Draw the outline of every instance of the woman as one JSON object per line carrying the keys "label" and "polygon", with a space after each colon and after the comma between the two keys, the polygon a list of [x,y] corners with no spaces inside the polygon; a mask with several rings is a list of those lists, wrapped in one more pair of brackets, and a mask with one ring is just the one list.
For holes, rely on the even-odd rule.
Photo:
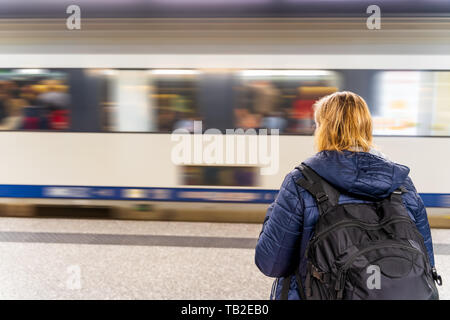
{"label": "woman", "polygon": [[[315,120],[316,124],[315,143],[319,153],[303,162],[309,167],[334,186],[350,193],[340,197],[338,202],[361,202],[359,198],[368,197],[381,199],[385,198],[402,185],[408,191],[402,194],[402,200],[410,216],[423,236],[431,265],[434,268],[434,259],[431,235],[425,207],[408,175],[410,170],[406,166],[394,163],[373,148],[372,137],[372,119],[365,101],[359,96],[350,92],[337,92],[319,100],[315,105]],[[315,224],[319,215],[317,204],[311,194],[295,183],[302,177],[300,170],[295,169],[286,176],[276,200],[269,207],[256,248],[255,263],[266,276],[277,278],[272,288],[271,299],[280,299],[284,278],[290,276],[298,267],[302,284],[304,288],[307,261],[305,257],[306,247],[314,232]],[[300,299],[296,278],[291,276],[291,281],[289,286],[288,299]]]}

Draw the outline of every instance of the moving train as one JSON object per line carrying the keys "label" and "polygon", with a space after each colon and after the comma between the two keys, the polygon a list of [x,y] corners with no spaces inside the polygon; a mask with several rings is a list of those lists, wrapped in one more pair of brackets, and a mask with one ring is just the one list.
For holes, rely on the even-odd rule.
{"label": "moving train", "polygon": [[[88,18],[79,33],[62,29],[60,19],[49,19],[45,25],[23,17],[13,40],[6,34],[0,35],[0,44],[4,49],[0,55],[0,98],[4,107],[0,135],[0,202],[6,207],[17,204],[38,207],[65,206],[114,208],[116,216],[132,218],[237,221],[261,221],[268,203],[272,202],[285,174],[314,153],[311,105],[320,97],[338,90],[355,91],[366,99],[374,118],[375,145],[392,160],[410,166],[412,179],[430,212],[445,213],[450,206],[450,171],[447,166],[450,153],[450,57],[447,53],[450,21],[444,18],[385,19],[381,31],[368,30],[361,18],[291,18],[286,20],[241,17],[229,19],[135,19],[132,24],[119,20]],[[181,161],[177,154],[183,141],[187,144],[192,156]],[[226,159],[228,147],[236,151],[232,159]],[[214,158],[205,151],[215,142]],[[13,29],[14,22],[0,22]]]}

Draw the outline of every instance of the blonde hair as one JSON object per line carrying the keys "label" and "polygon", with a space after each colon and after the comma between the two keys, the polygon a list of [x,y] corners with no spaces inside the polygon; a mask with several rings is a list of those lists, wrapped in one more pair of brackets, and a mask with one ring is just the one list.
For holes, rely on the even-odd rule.
{"label": "blonde hair", "polygon": [[368,152],[372,146],[372,118],[368,107],[363,98],[356,94],[347,91],[337,92],[322,98],[314,104],[316,125],[315,136],[315,143],[318,151],[327,150],[335,150],[340,151],[344,150]]}

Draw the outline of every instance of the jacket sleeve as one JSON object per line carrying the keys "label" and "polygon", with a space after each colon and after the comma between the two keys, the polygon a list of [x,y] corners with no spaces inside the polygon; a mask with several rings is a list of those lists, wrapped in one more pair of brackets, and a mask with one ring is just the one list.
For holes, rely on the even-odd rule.
{"label": "jacket sleeve", "polygon": [[269,206],[259,238],[257,243],[255,255],[255,263],[262,273],[270,277],[282,277],[287,276],[293,272],[299,263],[300,241],[302,233],[304,204],[302,200],[299,196],[292,172],[291,172],[286,177],[274,202]]}
{"label": "jacket sleeve", "polygon": [[407,209],[411,212],[414,217],[415,223],[417,228],[422,235],[424,239],[425,245],[427,249],[431,265],[433,267],[435,266],[432,239],[430,228],[427,215],[426,209],[424,205],[423,201],[417,192],[413,183],[411,179],[408,176],[405,187],[406,187],[408,191],[407,195],[404,198],[404,202]]}

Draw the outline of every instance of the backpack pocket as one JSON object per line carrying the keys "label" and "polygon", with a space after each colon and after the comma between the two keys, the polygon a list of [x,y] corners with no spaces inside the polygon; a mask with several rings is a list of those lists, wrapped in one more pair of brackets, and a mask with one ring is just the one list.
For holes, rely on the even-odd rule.
{"label": "backpack pocket", "polygon": [[423,252],[412,246],[409,242],[391,241],[379,241],[363,248],[349,256],[338,269],[335,286],[336,294],[336,299],[367,300],[387,300],[396,299],[419,300],[438,299],[437,289],[432,278],[430,276],[430,267],[427,259]]}

